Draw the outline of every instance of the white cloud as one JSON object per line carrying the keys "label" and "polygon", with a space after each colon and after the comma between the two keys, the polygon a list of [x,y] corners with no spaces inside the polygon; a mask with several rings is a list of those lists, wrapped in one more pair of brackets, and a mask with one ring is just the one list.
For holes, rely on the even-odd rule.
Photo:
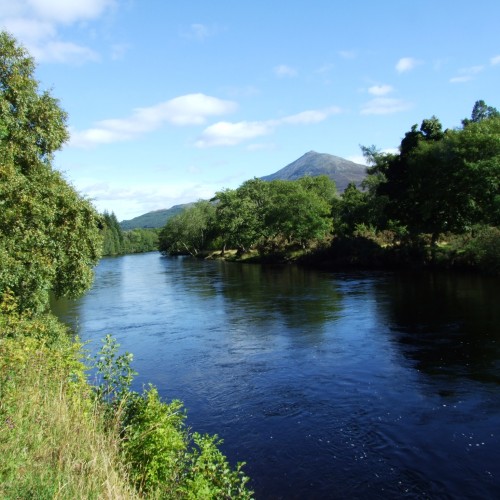
{"label": "white cloud", "polygon": [[410,71],[420,64],[422,63],[422,62],[414,58],[409,57],[400,58],[395,67],[398,73],[402,73]]}
{"label": "white cloud", "polygon": [[110,184],[89,179],[82,179],[77,182],[77,189],[89,197],[100,212],[113,210],[119,220],[127,220],[150,211],[169,208],[178,204],[189,203],[201,199],[211,199],[220,186],[212,184],[189,181],[170,182],[164,185],[152,184],[142,184],[131,187],[127,186],[117,186],[117,183]]}
{"label": "white cloud", "polygon": [[296,69],[287,65],[282,64],[275,67],[274,70],[275,75],[281,78],[286,77],[296,77],[298,73]]}
{"label": "white cloud", "polygon": [[396,113],[406,111],[412,108],[412,103],[400,99],[381,97],[370,100],[361,107],[361,114],[367,115],[370,114],[375,114],[379,115]]}
{"label": "white cloud", "polygon": [[140,135],[157,129],[166,123],[178,126],[189,125],[201,125],[206,123],[208,117],[222,115],[232,112],[237,108],[236,102],[224,100],[198,93],[185,95],[145,108],[136,108],[130,117],[122,119],[109,119],[98,122],[92,128],[79,132],[72,133],[70,145],[78,147],[88,147],[133,139]]}
{"label": "white cloud", "polygon": [[196,147],[200,148],[218,146],[231,146],[236,145],[246,140],[270,134],[274,128],[273,122],[251,122],[243,121],[234,123],[230,122],[218,122],[206,128],[199,139],[195,143]]}
{"label": "white cloud", "polygon": [[496,55],[490,59],[490,64],[492,65],[496,65],[500,64],[500,55]]}
{"label": "white cloud", "polygon": [[375,86],[371,86],[368,90],[369,93],[376,96],[384,96],[394,91],[393,87],[389,85],[373,85]]}
{"label": "white cloud", "polygon": [[473,80],[477,74],[481,73],[484,69],[484,66],[481,65],[471,66],[472,67],[461,68],[458,72],[458,76],[450,78],[450,83],[464,83]]}
{"label": "white cloud", "polygon": [[46,19],[52,22],[58,23],[71,24],[78,21],[85,20],[94,19],[98,17],[108,8],[115,4],[115,0],[91,0],[79,1],[57,0],[26,0],[23,2],[27,8],[35,14],[37,18]]}
{"label": "white cloud", "polygon": [[97,18],[110,8],[116,5],[116,0],[92,0],[78,1],[56,0],[18,0],[14,2],[9,2],[10,7],[0,6],[0,24],[24,44],[34,57],[39,61],[65,63],[79,63],[98,60],[99,56],[89,48],[60,38],[59,31],[60,26],[70,25],[78,22],[91,20]]}
{"label": "white cloud", "polygon": [[293,115],[283,118],[279,121],[280,123],[293,124],[293,125],[306,124],[318,123],[325,120],[329,116],[333,114],[337,114],[341,112],[341,109],[337,107],[330,107],[324,109],[316,110],[312,110],[306,111]]}
{"label": "white cloud", "polygon": [[81,64],[88,61],[96,61],[100,59],[99,54],[92,50],[86,47],[69,42],[53,41],[46,43],[43,47],[33,46],[30,51],[38,62],[49,62],[64,63]]}
{"label": "white cloud", "polygon": [[355,163],[363,165],[367,165],[367,163],[366,158],[362,155],[350,155],[352,156],[348,156],[346,159]]}
{"label": "white cloud", "polygon": [[473,79],[472,75],[461,75],[463,76],[459,76],[450,78],[450,83],[464,83],[469,81]]}
{"label": "white cloud", "polygon": [[344,59],[353,59],[357,57],[357,52],[354,50],[342,50],[337,53]]}
{"label": "white cloud", "polygon": [[323,121],[333,114],[337,114],[342,111],[337,106],[316,110],[310,110],[278,119],[261,121],[221,122],[216,123],[206,128],[194,145],[199,148],[219,146],[233,146],[239,144],[244,141],[272,134],[277,127],[284,125],[305,125],[317,123]]}

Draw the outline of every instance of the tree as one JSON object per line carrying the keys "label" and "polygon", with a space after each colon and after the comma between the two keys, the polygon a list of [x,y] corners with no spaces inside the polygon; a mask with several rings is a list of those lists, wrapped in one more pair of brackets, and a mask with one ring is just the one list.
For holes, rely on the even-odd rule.
{"label": "tree", "polygon": [[68,138],[65,113],[49,92],[39,92],[38,83],[34,78],[35,63],[22,47],[7,33],[1,31],[0,39],[0,294],[7,292],[14,294],[21,309],[41,312],[48,306],[49,291],[59,296],[75,296],[84,292],[92,283],[93,269],[99,258],[102,244],[99,233],[100,217],[90,202],[78,194],[52,166],[53,155]]}
{"label": "tree", "polygon": [[473,107],[470,119],[463,119],[462,123],[464,127],[472,123],[476,123],[488,118],[496,117],[500,116],[500,112],[496,108],[489,106],[483,100],[479,100],[475,102]]}
{"label": "tree", "polygon": [[304,249],[312,242],[325,239],[332,232],[332,202],[336,193],[335,183],[325,176],[315,178],[307,177],[294,181],[276,180],[270,182],[270,194],[264,216],[264,220],[268,235],[268,240],[272,239],[276,243],[281,242],[282,246],[300,245]]}
{"label": "tree", "polygon": [[201,251],[206,250],[210,242],[213,233],[215,213],[215,208],[211,202],[204,200],[200,200],[194,204],[168,220],[160,233],[159,240],[159,250],[164,254],[188,253],[195,256]]}
{"label": "tree", "polygon": [[110,256],[123,254],[125,250],[124,245],[124,237],[123,232],[114,213],[109,214],[106,210],[103,215],[103,228],[102,232],[103,242],[103,255]]}
{"label": "tree", "polygon": [[256,178],[244,182],[237,190],[227,189],[216,193],[214,200],[216,204],[216,229],[222,240],[223,253],[226,247],[236,248],[240,252],[244,252],[264,239],[267,234],[267,230],[264,219],[269,200],[269,183]]}
{"label": "tree", "polygon": [[493,112],[484,117],[484,107],[476,104],[473,119],[465,124],[463,129],[442,131],[439,123],[435,117],[423,121],[419,131],[415,125],[402,141],[399,155],[374,155],[375,165],[370,172],[383,173],[383,178],[377,187],[377,195],[387,197],[386,214],[388,220],[396,221],[407,228],[414,240],[422,234],[430,234],[433,248],[441,233],[448,232],[463,233],[475,224],[498,223],[500,212],[500,135],[500,115]]}

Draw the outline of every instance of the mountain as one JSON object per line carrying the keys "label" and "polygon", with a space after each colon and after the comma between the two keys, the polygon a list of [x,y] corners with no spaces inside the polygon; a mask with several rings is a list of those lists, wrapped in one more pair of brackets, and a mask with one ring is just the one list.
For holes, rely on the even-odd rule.
{"label": "mountain", "polygon": [[193,204],[192,202],[187,204],[181,204],[173,206],[168,209],[162,209],[150,212],[139,216],[129,220],[120,221],[120,226],[123,230],[127,230],[141,228],[160,228],[164,226],[167,220]]}
{"label": "mountain", "polygon": [[273,174],[260,178],[265,181],[280,180],[294,180],[308,175],[313,176],[326,175],[330,178],[335,181],[338,191],[343,192],[349,183],[353,182],[358,186],[366,176],[366,166],[358,164],[340,157],[328,154],[311,151]]}
{"label": "mountain", "polygon": [[[366,166],[358,164],[340,157],[328,154],[311,151],[273,174],[266,176],[260,178],[265,181],[279,180],[294,180],[308,175],[313,176],[326,175],[335,181],[338,191],[343,192],[349,183],[353,182],[359,185],[366,176]],[[193,203],[176,205],[168,209],[162,209],[150,212],[134,218],[120,222],[120,225],[123,230],[127,230],[139,228],[160,228],[164,226],[167,220],[193,204]]]}

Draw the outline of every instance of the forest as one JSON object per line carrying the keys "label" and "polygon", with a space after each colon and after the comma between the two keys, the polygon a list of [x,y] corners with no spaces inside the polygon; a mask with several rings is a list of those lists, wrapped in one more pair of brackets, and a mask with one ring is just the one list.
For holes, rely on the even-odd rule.
{"label": "forest", "polygon": [[433,266],[476,269],[500,273],[500,112],[479,99],[474,105],[470,118],[464,119],[458,128],[444,130],[435,115],[414,125],[404,135],[397,153],[382,153],[375,146],[361,147],[368,164],[367,176],[360,187],[350,184],[343,193],[337,193],[334,182],[325,176],[307,177],[294,181],[277,180],[269,182],[257,179],[246,181],[239,188],[220,190],[211,201],[201,200],[167,221],[159,236],[159,250],[165,254],[189,254],[194,256],[283,261],[295,261],[335,266],[341,265],[372,266]]}
{"label": "forest", "polygon": [[103,241],[102,252],[103,256],[114,256],[126,254],[142,253],[147,252],[158,250],[158,235],[159,231],[155,229],[138,228],[124,231],[122,230],[114,212],[110,213],[106,211],[102,214],[101,233]]}

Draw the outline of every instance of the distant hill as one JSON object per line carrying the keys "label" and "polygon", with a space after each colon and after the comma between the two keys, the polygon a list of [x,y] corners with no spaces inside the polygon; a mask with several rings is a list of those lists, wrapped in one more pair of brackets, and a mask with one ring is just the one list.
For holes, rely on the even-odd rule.
{"label": "distant hill", "polygon": [[162,209],[150,212],[139,216],[129,220],[120,221],[120,226],[123,230],[127,230],[141,228],[159,228],[163,227],[168,219],[177,214],[194,203],[189,203],[187,204],[181,204],[173,206],[168,209]]}
{"label": "distant hill", "polygon": [[[328,154],[311,151],[273,174],[260,178],[265,181],[280,180],[294,180],[308,175],[313,176],[326,175],[335,181],[338,191],[343,192],[349,183],[353,182],[359,185],[366,176],[366,166],[358,164],[340,157]],[[176,205],[168,209],[162,209],[150,212],[134,218],[120,222],[120,225],[123,230],[127,230],[139,228],[160,228],[164,226],[167,220],[193,204],[193,203]]]}
{"label": "distant hill", "polygon": [[260,178],[265,181],[280,180],[295,180],[305,176],[313,176],[326,175],[330,178],[335,181],[338,191],[343,192],[349,183],[353,182],[358,186],[366,176],[366,166],[358,164],[340,157],[328,154],[311,151],[273,174]]}

